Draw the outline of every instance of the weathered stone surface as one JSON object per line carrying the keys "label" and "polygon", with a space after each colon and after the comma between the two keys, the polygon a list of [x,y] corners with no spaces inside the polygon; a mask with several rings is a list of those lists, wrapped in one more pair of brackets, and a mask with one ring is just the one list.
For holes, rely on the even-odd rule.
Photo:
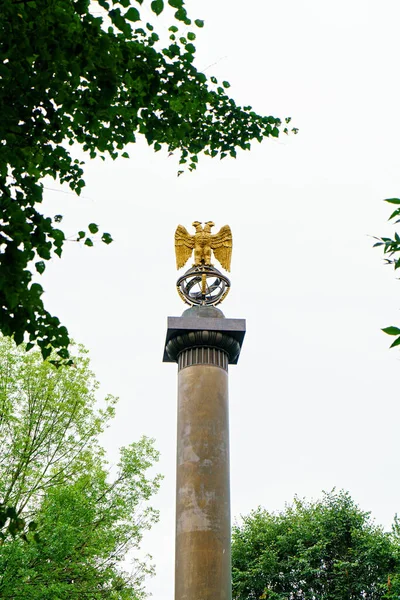
{"label": "weathered stone surface", "polygon": [[175,600],[231,600],[230,518],[229,465],[228,388],[228,373],[217,366],[195,365],[182,369],[178,376],[178,431],[177,476],[176,537],[176,565]]}

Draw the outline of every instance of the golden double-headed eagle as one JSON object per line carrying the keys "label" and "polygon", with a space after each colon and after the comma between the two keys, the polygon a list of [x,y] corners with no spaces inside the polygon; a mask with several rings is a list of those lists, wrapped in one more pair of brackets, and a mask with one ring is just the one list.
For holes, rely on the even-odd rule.
{"label": "golden double-headed eagle", "polygon": [[217,234],[211,235],[211,229],[215,224],[211,221],[206,222],[203,228],[201,222],[196,221],[191,224],[195,227],[195,235],[190,235],[184,226],[178,225],[175,234],[175,243],[176,263],[178,269],[184,266],[194,251],[194,266],[212,266],[211,261],[211,251],[213,251],[215,258],[219,261],[223,268],[229,272],[230,268],[232,251],[232,235],[230,227],[227,225],[223,226]]}

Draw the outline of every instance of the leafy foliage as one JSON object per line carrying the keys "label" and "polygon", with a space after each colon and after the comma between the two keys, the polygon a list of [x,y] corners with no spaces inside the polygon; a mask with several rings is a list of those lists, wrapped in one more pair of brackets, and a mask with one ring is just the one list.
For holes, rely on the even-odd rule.
{"label": "leafy foliage", "polygon": [[[374,247],[383,247],[383,251],[386,256],[385,260],[386,264],[392,265],[396,271],[400,266],[400,236],[396,231],[393,239],[385,237],[380,238],[376,237],[374,238],[378,240],[374,245]],[[392,336],[396,336],[396,338],[390,347],[395,347],[400,345],[400,328],[393,326],[381,329],[385,333]],[[389,218],[389,221],[394,219],[396,224],[400,222],[400,198],[391,198],[384,201],[399,206],[392,213]]]}
{"label": "leafy foliage", "polygon": [[295,498],[293,505],[287,506],[281,513],[273,514],[259,508],[243,519],[243,523],[234,527],[232,552],[233,568],[233,600],[265,599],[270,600],[377,600],[385,598],[398,598],[391,595],[393,575],[400,572],[399,546],[390,535],[385,533],[371,521],[369,514],[361,511],[346,492],[336,493],[324,494],[322,501],[308,502]]}
{"label": "leafy foliage", "polygon": [[[72,155],[73,145],[78,143],[91,157],[128,156],[124,148],[141,133],[156,152],[164,147],[170,152],[180,152],[180,162],[191,170],[196,168],[199,152],[215,157],[236,156],[237,148],[250,149],[250,141],[270,136],[278,138],[282,123],[277,117],[256,115],[251,106],[239,107],[225,92],[229,82],[219,84],[214,76],[210,80],[194,66],[196,29],[204,26],[203,20],[195,19],[193,30],[181,36],[177,26],[170,26],[168,45],[163,45],[152,24],[143,22],[139,9],[144,0],[2,0],[0,8],[0,206],[0,330],[6,335],[13,335],[17,345],[27,337],[39,345],[45,359],[55,348],[62,359],[68,359],[68,330],[44,308],[42,297],[43,287],[33,280],[32,269],[41,275],[52,255],[62,256],[65,234],[58,226],[63,216],[51,218],[42,214],[38,207],[43,197],[43,177],[48,176],[66,184],[79,196],[84,186],[83,163]],[[182,0],[167,0],[176,22],[187,26],[192,25]],[[82,230],[77,236],[88,246],[93,244],[91,236],[98,227],[93,223],[88,232]],[[167,7],[163,0],[153,0],[150,4],[151,11],[157,16]],[[106,243],[113,241],[109,233],[103,233],[101,239]]]}
{"label": "leafy foliage", "polygon": [[0,503],[0,544],[10,535],[14,537],[18,535],[27,542],[27,532],[34,531],[38,525],[33,521],[30,522],[27,530],[25,519],[18,516],[16,509],[12,506],[7,506]]}
{"label": "leafy foliage", "polygon": [[[1,445],[0,496],[4,504],[16,507],[6,513],[22,532],[22,537],[12,530],[3,528],[0,549],[0,597],[31,600],[108,599],[113,600],[138,599],[144,597],[143,582],[145,575],[152,572],[152,566],[137,560],[132,552],[139,547],[143,532],[157,520],[158,514],[147,503],[159,486],[160,476],[148,477],[147,471],[159,457],[151,441],[145,438],[122,449],[115,475],[111,478],[98,438],[114,414],[115,398],[107,397],[105,409],[95,410],[95,395],[97,384],[90,369],[86,353],[82,347],[74,358],[74,367],[57,369],[36,350],[27,354],[7,338],[0,338],[0,441]],[[134,571],[128,574],[121,566],[121,561],[127,558],[134,562]]]}
{"label": "leafy foliage", "polygon": [[[388,592],[387,597],[391,600],[397,600],[400,596],[400,570],[398,569],[393,575],[388,577]],[[399,550],[400,547],[400,522],[398,517],[396,514],[392,528],[392,536],[395,544]]]}

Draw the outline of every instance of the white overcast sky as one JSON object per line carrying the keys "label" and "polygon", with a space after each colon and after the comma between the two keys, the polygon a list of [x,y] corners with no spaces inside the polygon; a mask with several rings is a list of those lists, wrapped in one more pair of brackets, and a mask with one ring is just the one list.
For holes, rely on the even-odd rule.
{"label": "white overcast sky", "polygon": [[250,153],[239,152],[237,160],[200,159],[198,171],[177,178],[177,160],[162,152],[155,155],[141,142],[129,149],[131,159],[105,163],[88,160],[83,198],[47,190],[46,213],[65,215],[64,228],[71,235],[93,221],[116,239],[110,247],[100,243],[91,249],[70,243],[61,261],[55,259],[43,277],[48,308],[61,318],[74,338],[89,347],[102,392],[120,396],[116,419],[104,438],[111,462],[116,462],[118,448],[145,434],[155,438],[162,457],[158,468],[166,477],[154,503],[161,511],[160,523],[145,537],[144,549],[153,555],[158,575],[147,585],[156,600],[173,599],[176,420],[176,365],[161,363],[168,315],[179,316],[185,308],[175,291],[176,277],[173,238],[176,225],[212,219],[218,228],[228,222],[233,232],[232,290],[222,309],[227,317],[246,318],[248,329],[239,364],[230,368],[231,477],[232,514],[235,519],[259,505],[277,511],[296,494],[315,499],[325,490],[344,488],[386,528],[400,507],[399,351],[387,349],[391,340],[379,328],[400,323],[400,284],[369,236],[394,232],[387,220],[391,208],[381,200],[400,194],[400,127],[399,38],[400,5],[398,0],[335,0],[287,0],[271,1],[205,0],[188,4],[192,17],[205,19],[205,29],[197,31],[198,68],[231,82],[232,97],[262,114],[291,117],[300,134],[255,144]]}

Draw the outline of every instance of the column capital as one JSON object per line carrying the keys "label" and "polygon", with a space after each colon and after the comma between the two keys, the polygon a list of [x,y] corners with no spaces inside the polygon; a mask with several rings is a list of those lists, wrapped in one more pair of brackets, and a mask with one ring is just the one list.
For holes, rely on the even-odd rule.
{"label": "column capital", "polygon": [[[244,319],[228,319],[224,317],[221,311],[212,307],[194,307],[184,312],[183,317],[168,317],[168,325],[163,358],[163,362],[178,362],[180,354],[186,350],[196,348],[214,348],[227,354],[229,364],[237,364],[246,329],[246,323]],[[210,308],[214,309],[214,313]]]}

